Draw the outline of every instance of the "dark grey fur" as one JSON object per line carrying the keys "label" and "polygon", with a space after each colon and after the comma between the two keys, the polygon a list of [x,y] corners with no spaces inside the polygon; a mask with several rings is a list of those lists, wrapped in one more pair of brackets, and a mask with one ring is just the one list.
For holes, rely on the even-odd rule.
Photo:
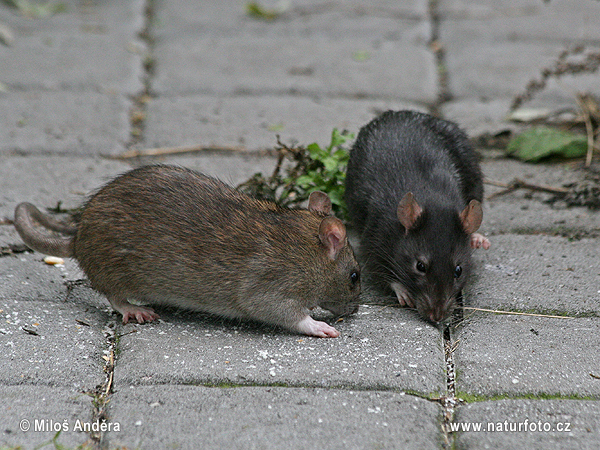
{"label": "dark grey fur", "polygon": [[[346,179],[346,199],[352,223],[361,234],[361,254],[369,270],[386,290],[392,283],[399,283],[404,287],[422,316],[436,322],[448,316],[454,307],[454,300],[465,284],[472,267],[469,236],[463,228],[459,215],[473,199],[481,202],[483,197],[483,184],[477,156],[464,133],[453,123],[412,111],[388,111],[372,121],[360,130],[351,152]],[[406,230],[398,219],[397,210],[400,201],[407,192],[412,192],[416,201],[424,210],[413,229]],[[418,261],[426,262],[427,272],[423,274],[414,267]],[[457,266],[461,267],[462,273],[456,278]]]}

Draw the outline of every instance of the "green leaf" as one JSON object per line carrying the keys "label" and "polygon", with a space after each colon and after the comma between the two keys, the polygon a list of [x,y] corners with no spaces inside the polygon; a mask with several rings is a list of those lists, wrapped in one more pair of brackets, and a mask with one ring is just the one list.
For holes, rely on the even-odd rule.
{"label": "green leaf", "polygon": [[344,132],[340,132],[336,127],[332,131],[330,146],[329,144],[328,149],[330,152],[334,148],[340,147],[348,141],[353,139],[354,135],[350,133]]}
{"label": "green leaf", "polygon": [[281,9],[272,9],[266,8],[257,2],[247,2],[246,5],[246,13],[252,17],[270,21],[274,20],[279,17],[283,10]]}
{"label": "green leaf", "polygon": [[328,156],[328,154],[327,150],[322,149],[317,143],[312,143],[307,146],[307,149],[311,158],[314,160],[320,160],[327,156]]}
{"label": "green leaf", "polygon": [[349,153],[346,149],[342,148],[337,149],[332,155],[336,158],[341,162],[347,162],[349,159]]}
{"label": "green leaf", "polygon": [[280,131],[284,129],[284,124],[281,122],[278,123],[269,125],[267,128],[268,131],[276,132]]}
{"label": "green leaf", "polygon": [[339,190],[333,190],[328,193],[329,196],[333,204],[337,205],[341,205],[343,201],[343,191]]}
{"label": "green leaf", "polygon": [[302,175],[296,179],[295,183],[301,187],[305,189],[312,185],[314,180],[314,176],[310,175]]}
{"label": "green leaf", "polygon": [[352,55],[352,59],[357,62],[363,62],[369,59],[370,59],[370,53],[366,50],[357,50],[359,51],[355,51]]}
{"label": "green leaf", "polygon": [[550,156],[561,156],[567,158],[575,158],[585,156],[587,149],[587,137],[570,132],[547,127],[534,127],[512,139],[509,143],[506,150],[507,154],[528,162],[535,162]]}
{"label": "green leaf", "polygon": [[332,157],[328,157],[321,160],[324,165],[326,170],[329,171],[333,171],[338,168],[339,164],[338,160]]}
{"label": "green leaf", "polygon": [[18,9],[20,13],[27,17],[36,18],[41,18],[48,17],[61,12],[65,12],[67,9],[67,5],[63,2],[53,2],[49,1],[45,3],[39,3],[28,0],[4,0],[5,3]]}

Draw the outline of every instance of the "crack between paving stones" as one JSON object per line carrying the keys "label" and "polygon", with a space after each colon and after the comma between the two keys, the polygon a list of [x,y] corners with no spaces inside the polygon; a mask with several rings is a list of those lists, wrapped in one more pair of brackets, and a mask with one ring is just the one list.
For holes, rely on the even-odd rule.
{"label": "crack between paving stones", "polygon": [[88,440],[83,444],[83,448],[97,450],[103,450],[108,447],[104,437],[105,431],[110,424],[109,416],[107,412],[109,402],[113,393],[113,381],[116,358],[116,351],[119,335],[116,334],[117,326],[116,320],[112,319],[108,324],[104,332],[107,348],[104,352],[103,358],[105,363],[103,369],[106,377],[104,383],[84,393],[92,397],[92,416],[89,430],[84,429],[88,434]]}
{"label": "crack between paving stones", "polygon": [[430,49],[433,53],[435,61],[437,77],[437,85],[438,89],[436,101],[430,107],[430,113],[435,116],[442,117],[441,109],[442,105],[452,99],[452,95],[449,86],[449,76],[445,56],[445,50],[440,35],[440,28],[441,22],[439,10],[439,0],[429,0],[428,5],[428,11],[431,28],[431,34],[429,44]]}
{"label": "crack between paving stones", "polygon": [[151,84],[155,71],[154,38],[151,30],[154,19],[154,13],[155,9],[154,0],[147,0],[143,8],[143,13],[144,19],[142,27],[138,34],[138,38],[144,43],[145,51],[142,57],[142,63],[143,75],[142,80],[143,86],[141,92],[132,98],[133,105],[130,110],[129,118],[130,126],[130,134],[129,141],[125,144],[128,151],[144,141],[144,133],[146,124],[147,110],[147,104],[153,97]]}
{"label": "crack between paving stones", "polygon": [[452,325],[444,325],[442,332],[444,355],[446,367],[446,395],[441,397],[437,400],[442,409],[442,422],[441,427],[443,435],[443,446],[444,450],[448,450],[453,449],[455,444],[454,437],[450,427],[454,419],[455,408],[460,405],[460,399],[456,399],[455,372],[455,368],[453,354],[458,342],[453,341],[451,333],[451,329]]}
{"label": "crack between paving stones", "polygon": [[384,392],[397,393],[403,395],[408,395],[430,401],[437,400],[432,398],[431,394],[398,388],[391,387],[385,384],[363,385],[347,383],[327,385],[316,383],[304,383],[300,382],[296,383],[283,381],[279,382],[265,382],[248,380],[246,381],[233,381],[205,378],[205,379],[170,381],[163,381],[159,380],[149,384],[136,384],[132,382],[128,384],[135,386],[160,386],[164,385],[175,386],[188,386],[229,389],[230,388],[251,388],[255,387],[266,388],[314,389],[321,389],[345,391],[368,392]]}

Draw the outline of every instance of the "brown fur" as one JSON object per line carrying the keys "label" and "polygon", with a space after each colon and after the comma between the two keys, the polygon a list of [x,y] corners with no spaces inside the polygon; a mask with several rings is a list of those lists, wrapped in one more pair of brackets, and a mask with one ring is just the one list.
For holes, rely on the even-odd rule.
{"label": "brown fur", "polygon": [[[228,317],[253,319],[298,330],[297,324],[307,316],[309,309],[319,305],[338,315],[350,314],[357,309],[360,284],[351,282],[351,275],[359,270],[341,222],[328,215],[327,201],[315,194],[314,210],[284,209],[272,203],[253,199],[214,179],[184,168],[159,165],[133,170],[108,183],[89,199],[78,219],[77,232],[72,242],[72,252],[95,289],[106,295],[117,309],[131,299],[204,311]],[[332,222],[330,231],[319,231],[323,221]],[[337,250],[330,247],[341,238]]]}

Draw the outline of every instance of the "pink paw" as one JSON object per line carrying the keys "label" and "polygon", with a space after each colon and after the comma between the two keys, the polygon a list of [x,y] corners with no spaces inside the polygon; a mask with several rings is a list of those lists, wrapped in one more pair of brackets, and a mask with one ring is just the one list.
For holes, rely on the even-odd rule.
{"label": "pink paw", "polygon": [[393,289],[397,296],[398,301],[401,306],[407,306],[411,308],[415,308],[413,300],[410,297],[405,287],[399,283],[395,282],[390,284],[391,288]]}
{"label": "pink paw", "polygon": [[124,311],[120,311],[123,315],[123,324],[129,323],[129,320],[136,321],[140,324],[153,321],[159,318],[159,315],[154,312],[151,308],[144,307],[131,305],[131,307],[129,307]]}
{"label": "pink paw", "polygon": [[330,337],[334,338],[339,336],[340,334],[336,329],[325,323],[320,321],[316,321],[308,315],[297,324],[296,328],[299,332],[310,336],[321,337]]}
{"label": "pink paw", "polygon": [[482,235],[478,233],[473,233],[471,236],[470,240],[470,244],[473,249],[482,248],[486,250],[490,248],[491,244],[489,240],[485,237]]}

